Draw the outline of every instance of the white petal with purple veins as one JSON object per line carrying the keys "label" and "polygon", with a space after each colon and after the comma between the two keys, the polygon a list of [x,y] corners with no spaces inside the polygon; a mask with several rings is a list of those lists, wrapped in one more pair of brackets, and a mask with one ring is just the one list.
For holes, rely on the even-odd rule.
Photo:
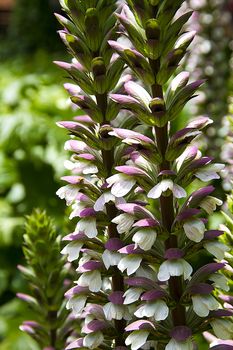
{"label": "white petal with purple veins", "polygon": [[112,184],[111,192],[114,196],[118,197],[122,197],[128,193],[136,183],[136,180],[133,178],[124,174],[116,174],[106,179],[107,183],[111,186]]}
{"label": "white petal with purple veins", "polygon": [[136,180],[128,178],[129,179],[122,180],[119,182],[114,184],[111,189],[112,194],[117,197],[122,197],[129,193],[130,191],[136,183]]}

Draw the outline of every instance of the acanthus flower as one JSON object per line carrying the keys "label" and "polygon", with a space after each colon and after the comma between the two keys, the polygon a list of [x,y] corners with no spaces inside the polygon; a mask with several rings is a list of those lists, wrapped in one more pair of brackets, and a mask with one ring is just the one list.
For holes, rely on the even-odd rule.
{"label": "acanthus flower", "polygon": [[[223,165],[212,163],[212,158],[203,155],[192,143],[211,122],[209,118],[201,117],[189,123],[182,129],[173,133],[172,125],[187,102],[194,97],[198,88],[203,84],[202,80],[189,82],[190,74],[183,72],[172,78],[196,33],[185,33],[182,28],[192,13],[180,15],[179,11],[182,1],[171,2],[158,0],[126,1],[121,12],[114,16],[114,1],[92,1],[92,9],[89,2],[81,1],[75,4],[75,8],[63,5],[73,23],[60,36],[77,59],[70,64],[60,64],[80,87],[67,86],[71,99],[87,116],[75,118],[74,122],[61,122],[60,126],[66,128],[72,136],[72,140],[66,144],[66,149],[75,153],[66,164],[73,175],[65,179],[69,184],[57,193],[74,207],[70,217],[77,221],[73,238],[63,250],[70,261],[78,260],[77,293],[72,294],[67,306],[74,310],[78,318],[94,300],[102,309],[101,322],[94,322],[90,313],[81,330],[82,336],[69,347],[107,348],[124,349],[129,346],[134,350],[141,348],[146,349],[151,345],[157,348],[195,350],[194,336],[205,330],[220,317],[217,311],[221,306],[218,296],[214,291],[218,282],[217,272],[224,267],[223,263],[214,262],[203,266],[194,273],[193,255],[205,249],[216,259],[222,259],[225,246],[216,242],[220,233],[207,229],[208,221],[207,214],[211,214],[221,202],[210,195],[214,189],[211,185],[190,193],[190,188],[195,187],[195,180],[207,182],[218,178]],[[138,82],[127,79],[117,92],[118,82],[125,66],[129,67],[137,76]],[[121,31],[128,38],[123,45],[117,39]],[[111,336],[105,325],[111,325]],[[116,17],[121,25],[117,30]],[[198,316],[194,322],[195,312]]]}

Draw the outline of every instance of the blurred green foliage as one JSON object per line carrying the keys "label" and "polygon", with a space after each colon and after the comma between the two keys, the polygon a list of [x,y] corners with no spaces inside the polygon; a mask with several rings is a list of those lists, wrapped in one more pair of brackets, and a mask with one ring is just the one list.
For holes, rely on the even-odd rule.
{"label": "blurred green foliage", "polygon": [[[10,21],[5,34],[2,39],[0,53],[1,57],[7,57],[11,56],[15,57],[21,55],[30,55],[38,50],[45,50],[50,52],[61,51],[62,49],[62,45],[59,37],[57,33],[59,26],[54,15],[54,12],[59,12],[60,8],[59,1],[55,0],[15,0],[14,3],[13,11],[10,17]],[[5,35],[7,36],[7,41],[6,39]]]}
{"label": "blurred green foliage", "polygon": [[27,318],[27,307],[15,299],[15,292],[24,289],[24,284],[16,268],[17,263],[22,263],[22,252],[21,247],[23,230],[24,216],[31,213],[33,207],[40,207],[47,210],[48,214],[54,217],[57,226],[61,229],[63,225],[64,203],[56,198],[55,192],[60,186],[59,176],[64,174],[63,162],[65,158],[63,150],[64,143],[67,138],[66,133],[55,125],[56,121],[64,119],[70,119],[75,112],[70,109],[67,95],[61,84],[63,77],[61,73],[52,62],[53,58],[41,50],[31,57],[23,60],[19,58],[1,63],[0,68],[0,281],[0,350],[12,349],[14,343],[14,349],[27,350],[36,348],[31,341],[25,346],[25,339],[30,339],[17,329],[23,319]]}

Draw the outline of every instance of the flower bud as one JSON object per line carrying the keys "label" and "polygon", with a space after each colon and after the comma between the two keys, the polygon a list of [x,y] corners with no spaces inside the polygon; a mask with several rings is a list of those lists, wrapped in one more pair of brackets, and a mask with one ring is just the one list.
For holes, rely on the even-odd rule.
{"label": "flower bud", "polygon": [[163,126],[166,122],[165,118],[162,118],[165,116],[166,112],[166,108],[164,100],[160,98],[156,97],[157,98],[152,99],[149,105],[149,106],[151,109],[153,114],[156,118],[156,124],[159,126]]}
{"label": "flower bud", "polygon": [[159,40],[160,34],[160,29],[158,21],[155,19],[149,19],[146,23],[145,30],[147,39],[150,40]]}

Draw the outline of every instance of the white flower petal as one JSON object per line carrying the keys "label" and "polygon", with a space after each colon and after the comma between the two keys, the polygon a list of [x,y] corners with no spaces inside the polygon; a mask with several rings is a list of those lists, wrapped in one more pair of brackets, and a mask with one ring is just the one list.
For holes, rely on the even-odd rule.
{"label": "white flower petal", "polygon": [[228,278],[224,275],[219,273],[216,273],[209,276],[209,280],[214,281],[213,286],[217,288],[220,288],[225,291],[229,291],[230,289]]}
{"label": "white flower petal", "polygon": [[124,294],[124,304],[126,304],[126,305],[134,303],[134,302],[139,300],[141,293],[142,295],[143,289],[141,288],[129,288]]}
{"label": "white flower petal", "polygon": [[212,165],[208,165],[203,168],[199,169],[195,174],[196,177],[205,182],[207,182],[215,179],[219,179],[221,177],[216,173],[222,170],[225,167],[224,164],[210,164]]}
{"label": "white flower petal", "polygon": [[88,334],[84,337],[83,344],[84,346],[89,349],[95,349],[104,342],[104,337],[102,333],[100,332],[93,332]]}
{"label": "white flower petal", "polygon": [[134,331],[126,338],[125,342],[126,346],[130,346],[131,344],[131,350],[136,350],[142,347],[146,342],[149,335],[149,332],[146,330],[136,330],[138,331]]}
{"label": "white flower petal", "polygon": [[188,279],[190,276],[193,270],[190,264],[188,263],[183,259],[178,259],[176,260],[167,260],[161,264],[158,274],[158,279],[161,281],[166,281],[172,276],[179,276],[184,275],[184,279]]}
{"label": "white flower petal", "polygon": [[159,281],[165,281],[169,280],[170,276],[169,269],[168,271],[167,262],[169,261],[166,261],[164,262],[160,265],[158,275],[157,277]]}
{"label": "white flower petal", "polygon": [[207,212],[207,214],[211,215],[216,209],[217,205],[220,206],[224,203],[223,202],[217,198],[211,196],[207,196],[204,200],[201,201],[200,206],[203,209]]}
{"label": "white flower petal", "polygon": [[183,270],[184,279],[186,280],[187,279],[190,277],[193,271],[193,269],[191,265],[186,261],[184,259],[180,259],[182,260]]}
{"label": "white flower petal", "polygon": [[120,320],[124,318],[125,310],[126,306],[122,305],[116,305],[110,302],[103,306],[103,310],[105,315],[105,318],[108,320],[117,319],[115,320]]}
{"label": "white flower petal", "polygon": [[187,195],[185,190],[180,186],[176,184],[174,184],[173,187],[173,191],[172,191],[175,198],[183,198],[187,196],[185,195]]}
{"label": "white flower petal", "polygon": [[102,194],[97,200],[94,205],[94,209],[96,212],[101,211],[103,211],[105,207],[105,204],[111,201],[114,202],[115,202],[115,196],[110,192],[106,192]]}
{"label": "white flower petal", "polygon": [[120,182],[117,182],[112,186],[111,191],[112,194],[117,197],[122,197],[129,193],[130,191],[136,183],[136,180],[132,178],[128,177],[128,179],[121,180]]}
{"label": "white flower petal", "polygon": [[208,242],[204,244],[204,248],[211,254],[215,256],[217,259],[222,260],[224,257],[226,252],[230,250],[231,249],[224,244],[220,242],[216,241],[212,242]]}
{"label": "white flower petal", "polygon": [[78,316],[85,306],[87,298],[85,295],[77,295],[79,296],[75,296],[68,300],[67,304],[66,305],[67,310],[72,309],[73,312],[76,317]]}
{"label": "white flower petal", "polygon": [[156,240],[157,234],[155,230],[151,229],[141,229],[135,233],[132,239],[140,248],[146,251],[150,250]]}
{"label": "white flower petal", "polygon": [[127,275],[130,275],[137,271],[137,270],[139,267],[142,260],[142,257],[138,255],[130,254],[132,255],[127,255],[127,256],[122,258],[119,263],[118,266],[119,270],[122,272],[127,269]]}
{"label": "white flower petal", "polygon": [[62,249],[61,254],[66,255],[68,255],[67,259],[70,263],[71,262],[79,258],[79,254],[81,249],[83,245],[83,242],[75,241],[69,243]]}
{"label": "white flower petal", "polygon": [[154,317],[156,321],[159,321],[164,320],[168,317],[169,311],[169,309],[165,302],[162,300],[157,300],[153,302],[148,302],[145,304],[139,307],[135,313],[133,314],[137,317],[141,319],[141,318],[146,317],[151,318],[149,317]]}
{"label": "white flower petal", "polygon": [[111,266],[117,266],[121,259],[121,254],[117,252],[112,252],[106,249],[103,254],[102,257],[103,262],[107,270]]}
{"label": "white flower petal", "polygon": [[72,185],[67,185],[62,187],[61,187],[56,193],[58,197],[59,197],[66,200],[66,204],[68,205],[72,204],[72,202],[76,199],[78,192],[79,194],[80,187]]}
{"label": "white flower petal", "polygon": [[98,171],[98,167],[93,164],[89,163],[87,163],[83,169],[82,173],[86,175],[91,174],[97,174],[99,170]]}
{"label": "white flower petal", "polygon": [[159,321],[164,320],[168,317],[169,313],[169,309],[165,302],[162,300],[158,300],[153,303],[154,311],[154,317],[156,321]]}
{"label": "white flower petal", "polygon": [[78,280],[78,285],[82,286],[83,287],[88,287],[90,291],[95,292],[99,292],[101,288],[102,285],[101,274],[98,270],[93,270],[95,271],[86,272],[81,275]]}
{"label": "white flower petal", "polygon": [[149,198],[153,198],[155,199],[160,197],[162,193],[168,190],[169,188],[172,192],[173,188],[173,181],[169,179],[164,179],[166,180],[163,180],[151,189],[148,193],[147,197]]}
{"label": "white flower petal", "polygon": [[113,174],[115,175],[110,176],[112,177],[107,178],[106,182],[110,185],[108,187],[112,186],[113,184],[122,180],[122,175],[123,175],[124,178],[124,175],[122,174]]}
{"label": "white flower petal", "polygon": [[210,322],[214,332],[217,337],[221,339],[226,340],[232,339],[233,335],[232,321],[228,320],[220,319],[215,319],[215,320]]}
{"label": "white flower petal", "polygon": [[198,316],[203,317],[209,316],[208,315],[210,310],[215,310],[219,308],[219,304],[215,298],[211,295],[194,295],[193,297],[192,295],[193,309],[194,311]]}
{"label": "white flower petal", "polygon": [[124,233],[128,231],[132,226],[134,222],[134,217],[132,215],[124,213],[125,214],[121,214],[113,219],[112,222],[116,224],[117,224],[117,229],[118,233]]}
{"label": "white flower petal", "polygon": [[96,218],[90,217],[86,218],[84,218],[79,221],[76,227],[75,231],[81,232],[85,232],[84,233],[88,238],[92,238],[96,237],[98,233],[96,225]]}
{"label": "white flower petal", "polygon": [[187,237],[191,240],[198,243],[199,242],[203,239],[205,230],[205,226],[203,222],[199,219],[192,219],[194,220],[189,220],[184,223],[184,230]]}

